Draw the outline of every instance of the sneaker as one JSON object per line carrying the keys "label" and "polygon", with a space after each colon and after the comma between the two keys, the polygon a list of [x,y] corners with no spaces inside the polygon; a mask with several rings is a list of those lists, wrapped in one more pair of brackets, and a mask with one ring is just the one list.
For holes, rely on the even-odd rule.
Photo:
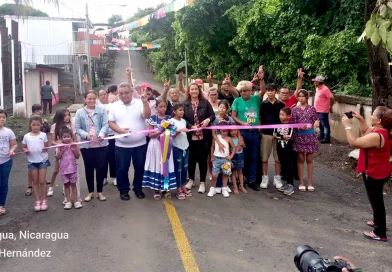
{"label": "sneaker", "polygon": [[54,188],[53,187],[49,187],[47,193],[47,195],[48,197],[53,196],[54,192]]}
{"label": "sneaker", "polygon": [[79,201],[74,203],[74,207],[75,209],[79,209],[83,207],[81,203]]}
{"label": "sneaker", "polygon": [[189,180],[185,187],[187,188],[185,189],[191,190],[194,186],[194,181],[190,179]]}
{"label": "sneaker", "polygon": [[48,204],[46,199],[41,201],[41,205],[40,210],[43,211],[49,210],[48,209]]}
{"label": "sneaker", "polygon": [[117,182],[116,178],[113,178],[112,183],[114,186],[117,186]]}
{"label": "sneaker", "polygon": [[215,188],[214,187],[210,187],[209,193],[206,195],[209,197],[213,197],[216,193]]}
{"label": "sneaker", "polygon": [[269,184],[269,177],[267,175],[263,175],[262,177],[262,181],[260,185],[260,189],[261,188],[265,189],[268,188]]}
{"label": "sneaker", "polygon": [[221,194],[222,192],[222,187],[216,188],[218,187],[215,187],[215,191],[217,194]]}
{"label": "sneaker", "polygon": [[282,186],[281,176],[277,175],[274,176],[274,180],[273,182],[274,186],[278,189],[282,187],[283,185]]}
{"label": "sneaker", "polygon": [[232,191],[229,186],[225,187],[227,188],[228,193],[232,193]]}
{"label": "sneaker", "polygon": [[104,186],[108,184],[108,179],[106,177],[103,182],[103,186]]}
{"label": "sneaker", "polygon": [[284,192],[285,195],[292,195],[294,192],[294,186],[290,184],[287,185],[288,187]]}
{"label": "sneaker", "polygon": [[64,197],[63,203],[62,201],[63,205],[64,205],[68,202],[66,197],[65,199]]}
{"label": "sneaker", "polygon": [[66,202],[65,206],[64,204],[64,209],[66,210],[70,210],[72,207],[72,202]]}
{"label": "sneaker", "polygon": [[283,192],[288,189],[289,184],[285,184],[281,187],[277,189],[281,192]]}
{"label": "sneaker", "polygon": [[34,204],[34,209],[37,213],[38,212],[41,210],[41,202],[39,201],[35,201]]}
{"label": "sneaker", "polygon": [[229,197],[228,187],[223,187],[222,190],[222,194],[225,198]]}
{"label": "sneaker", "polygon": [[198,193],[202,193],[201,194],[205,193],[205,183],[203,182],[201,182],[199,188]]}

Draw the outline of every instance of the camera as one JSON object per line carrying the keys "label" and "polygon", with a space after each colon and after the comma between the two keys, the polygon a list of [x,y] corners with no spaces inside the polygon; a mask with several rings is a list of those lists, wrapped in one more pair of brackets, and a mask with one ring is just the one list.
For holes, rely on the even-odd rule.
{"label": "camera", "polygon": [[298,270],[302,272],[341,272],[344,267],[351,272],[353,271],[349,264],[341,260],[334,260],[332,261],[328,259],[323,259],[314,249],[306,245],[297,247],[297,253],[294,258],[294,262]]}
{"label": "camera", "polygon": [[351,111],[349,112],[343,113],[350,119],[354,118],[353,117],[352,113],[354,112]]}

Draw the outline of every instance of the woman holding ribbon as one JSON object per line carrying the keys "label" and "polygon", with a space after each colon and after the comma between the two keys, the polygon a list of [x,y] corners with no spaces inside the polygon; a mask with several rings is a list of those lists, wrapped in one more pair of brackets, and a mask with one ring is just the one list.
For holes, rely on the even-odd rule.
{"label": "woman holding ribbon", "polygon": [[[142,184],[142,187],[146,187],[154,190],[154,199],[160,200],[162,195],[166,198],[171,198],[170,190],[177,189],[176,177],[174,169],[172,146],[171,142],[172,138],[175,134],[175,129],[174,124],[168,121],[172,117],[166,114],[167,102],[162,100],[157,100],[156,104],[158,115],[152,115],[150,119],[147,122],[149,126],[149,130],[155,130],[149,133],[150,140],[147,151]],[[167,131],[170,134],[166,134]]]}
{"label": "woman holding ribbon", "polygon": [[96,173],[96,178],[98,198],[101,202],[106,200],[106,198],[103,194],[103,183],[106,176],[105,170],[106,156],[108,148],[108,141],[103,139],[107,134],[109,126],[108,121],[108,116],[105,109],[102,107],[96,107],[96,95],[93,91],[89,91],[84,94],[84,99],[86,106],[76,111],[75,121],[76,131],[83,141],[91,141],[80,146],[85,168],[85,174],[88,187],[89,193],[85,199],[88,203],[94,196],[94,169]]}
{"label": "woman holding ribbon", "polygon": [[[187,189],[191,189],[194,185],[196,165],[198,162],[200,173],[200,186],[198,192],[201,193],[205,193],[205,181],[207,173],[207,157],[209,152],[208,148],[209,144],[208,143],[212,141],[211,130],[201,129],[188,134],[189,145],[189,162],[188,167],[189,177],[189,181],[186,186]],[[192,125],[201,128],[207,127],[212,122],[215,120],[215,114],[211,105],[208,100],[204,99],[201,87],[195,83],[189,84],[189,94],[184,102],[184,119]]]}
{"label": "woman holding ribbon", "polygon": [[306,159],[308,174],[308,185],[307,190],[312,193],[315,189],[313,186],[313,153],[318,151],[318,140],[315,129],[319,127],[319,119],[315,108],[308,104],[309,93],[305,90],[301,89],[298,93],[298,100],[300,104],[299,106],[293,108],[291,116],[291,123],[297,123],[312,124],[311,128],[306,125],[296,130],[293,139],[293,147],[295,152],[298,152],[298,163],[299,185],[299,191],[306,191],[303,178],[304,174],[304,164]]}

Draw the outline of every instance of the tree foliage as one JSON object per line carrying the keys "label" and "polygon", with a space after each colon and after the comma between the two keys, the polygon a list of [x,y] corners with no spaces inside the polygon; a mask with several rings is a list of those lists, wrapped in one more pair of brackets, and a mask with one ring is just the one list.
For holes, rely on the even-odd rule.
{"label": "tree foliage", "polygon": [[48,17],[48,14],[39,10],[35,9],[30,6],[24,5],[8,4],[4,4],[0,6],[0,14],[3,15],[20,15],[22,14],[26,16],[31,16]]}
{"label": "tree foliage", "polygon": [[[310,78],[320,74],[326,77],[327,84],[335,91],[368,96],[371,90],[367,60],[367,52],[365,44],[357,41],[363,30],[363,22],[365,6],[364,1],[348,0],[229,0],[222,1],[209,0],[197,0],[191,5],[162,19],[153,21],[144,27],[131,32],[132,38],[138,41],[161,40],[162,48],[158,51],[143,51],[157,73],[157,79],[168,78],[174,74],[175,66],[184,59],[184,51],[188,50],[189,60],[194,72],[193,77],[205,78],[206,71],[212,71],[215,79],[223,79],[225,73],[231,73],[234,82],[244,79],[251,79],[259,65],[264,65],[268,81],[295,88],[297,68],[304,67],[307,76],[305,86],[312,89]],[[384,32],[379,34],[381,39],[386,36]],[[387,35],[385,41],[392,38]]]}
{"label": "tree foliage", "polygon": [[123,23],[123,19],[121,15],[116,14],[112,14],[110,18],[109,16],[108,23],[109,25],[116,26]]}

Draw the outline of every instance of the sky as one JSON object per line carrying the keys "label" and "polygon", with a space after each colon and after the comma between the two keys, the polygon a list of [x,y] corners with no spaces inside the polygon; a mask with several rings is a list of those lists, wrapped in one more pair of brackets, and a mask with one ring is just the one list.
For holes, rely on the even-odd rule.
{"label": "sky", "polygon": [[[33,8],[38,9],[46,13],[51,17],[76,18],[85,18],[86,8],[86,2],[88,5],[88,9],[90,21],[93,23],[107,23],[109,17],[113,14],[121,14],[124,20],[125,20],[137,12],[138,8],[142,9],[150,7],[155,7],[161,3],[170,3],[172,0],[147,0],[143,1],[133,0],[59,0],[59,6],[57,7],[53,4],[49,4],[42,0],[32,0],[33,4],[32,3]],[[0,0],[0,5],[7,3],[15,3],[11,0]],[[128,5],[126,7],[116,5]]]}

